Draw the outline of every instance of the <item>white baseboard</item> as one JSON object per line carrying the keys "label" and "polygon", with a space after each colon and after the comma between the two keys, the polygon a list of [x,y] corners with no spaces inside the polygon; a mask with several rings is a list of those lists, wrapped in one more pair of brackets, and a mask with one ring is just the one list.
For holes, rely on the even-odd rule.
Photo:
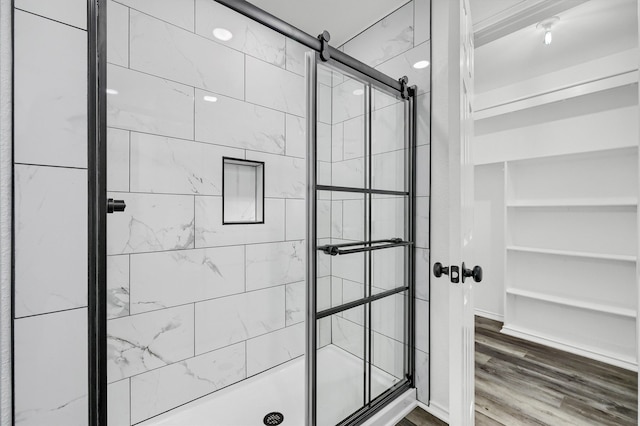
{"label": "white baseboard", "polygon": [[638,367],[637,363],[596,352],[572,345],[568,343],[555,340],[552,338],[538,334],[530,330],[525,330],[518,327],[504,325],[501,330],[501,333],[533,342],[578,355],[582,356],[629,370],[636,372],[638,371]]}
{"label": "white baseboard", "polygon": [[449,422],[449,413],[447,409],[445,409],[437,403],[433,401],[430,401],[429,406],[417,400],[417,406],[441,420],[448,424]]}
{"label": "white baseboard", "polygon": [[490,319],[495,321],[504,322],[504,315],[494,313],[476,308],[475,311],[475,315],[478,316]]}

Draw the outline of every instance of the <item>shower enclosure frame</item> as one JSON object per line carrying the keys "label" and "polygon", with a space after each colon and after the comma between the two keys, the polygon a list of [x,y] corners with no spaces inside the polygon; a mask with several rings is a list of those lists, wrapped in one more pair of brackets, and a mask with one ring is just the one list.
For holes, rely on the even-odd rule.
{"label": "shower enclosure frame", "polygon": [[[88,67],[87,82],[88,137],[88,301],[88,424],[92,426],[107,426],[107,271],[107,95],[107,0],[87,0]],[[409,129],[408,150],[410,158],[408,221],[411,240],[415,240],[415,211],[414,192],[416,175],[415,170],[416,100],[417,90],[415,86],[409,87],[405,78],[396,80],[346,54],[289,24],[244,0],[213,0],[317,52],[328,54],[333,62],[361,76],[373,86],[382,86],[408,101],[409,113],[405,115],[405,125]],[[414,288],[415,274],[413,246],[409,246],[409,272],[406,290],[408,294],[408,350],[409,374],[405,380],[377,397],[374,404],[358,411],[342,423],[360,424],[414,385],[414,337],[415,331]],[[307,410],[315,410],[315,390],[307,395]],[[309,379],[309,370],[307,370],[307,392],[316,386]],[[308,245],[315,255],[317,247],[315,240]],[[315,356],[315,343],[312,352],[308,352],[306,356]],[[315,302],[315,293],[309,297]]]}

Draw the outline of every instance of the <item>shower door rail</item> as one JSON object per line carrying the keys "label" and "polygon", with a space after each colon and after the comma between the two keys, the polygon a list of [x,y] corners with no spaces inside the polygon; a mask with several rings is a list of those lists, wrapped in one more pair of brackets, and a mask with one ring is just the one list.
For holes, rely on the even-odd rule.
{"label": "shower door rail", "polygon": [[[413,242],[408,241],[404,241],[400,238],[394,238],[390,239],[369,241],[362,241],[360,242],[318,246],[317,250],[323,252],[328,255],[334,256],[378,250],[404,246],[413,245]],[[341,250],[347,247],[361,246],[359,245],[367,246],[357,249]],[[381,244],[386,243],[385,245],[372,246],[372,244]]]}

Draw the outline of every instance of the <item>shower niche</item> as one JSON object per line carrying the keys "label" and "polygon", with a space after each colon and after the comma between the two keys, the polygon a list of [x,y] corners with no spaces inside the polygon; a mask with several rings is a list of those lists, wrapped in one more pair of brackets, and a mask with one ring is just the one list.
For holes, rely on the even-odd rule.
{"label": "shower niche", "polygon": [[223,208],[223,224],[249,224],[253,223],[260,224],[264,223],[264,162],[223,157],[223,196],[222,200]]}

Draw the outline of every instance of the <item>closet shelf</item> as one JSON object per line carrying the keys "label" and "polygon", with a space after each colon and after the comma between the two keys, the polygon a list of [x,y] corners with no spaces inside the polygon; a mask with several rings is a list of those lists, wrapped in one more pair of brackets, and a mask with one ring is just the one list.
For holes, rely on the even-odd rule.
{"label": "closet shelf", "polygon": [[636,257],[629,255],[610,254],[586,252],[540,248],[520,246],[506,246],[507,251],[512,251],[534,253],[555,255],[562,256],[586,258],[609,260],[628,262],[636,262]]}
{"label": "closet shelf", "polygon": [[552,303],[587,310],[605,313],[607,314],[631,318],[636,318],[637,315],[635,310],[597,303],[584,301],[580,301],[573,299],[531,291],[512,288],[506,288],[506,294]]}
{"label": "closet shelf", "polygon": [[627,206],[632,207],[637,207],[638,201],[637,197],[619,197],[615,198],[582,198],[536,199],[531,199],[509,200],[505,203],[507,207],[601,207],[614,207],[619,206],[623,207]]}

